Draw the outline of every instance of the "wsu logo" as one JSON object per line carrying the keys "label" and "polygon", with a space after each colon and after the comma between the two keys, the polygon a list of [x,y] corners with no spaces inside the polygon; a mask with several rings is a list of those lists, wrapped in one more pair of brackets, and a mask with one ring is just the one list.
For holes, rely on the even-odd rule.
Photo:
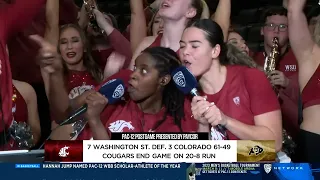
{"label": "wsu logo", "polygon": [[179,86],[181,87],[185,87],[186,85],[186,81],[184,76],[182,72],[180,71],[176,73],[173,77],[174,82]]}
{"label": "wsu logo", "polygon": [[94,86],[90,85],[81,85],[83,86],[78,86],[73,88],[69,93],[69,99],[73,99],[80,95],[84,92],[88,90],[90,90],[94,88]]}
{"label": "wsu logo", "polygon": [[131,123],[132,122],[128,122],[123,120],[117,120],[116,122],[110,123],[110,126],[108,127],[111,132],[123,132],[123,130],[125,127],[129,129],[130,130],[134,130],[134,128]]}
{"label": "wsu logo", "polygon": [[60,156],[58,157],[67,157],[69,154],[70,153],[66,151],[71,147],[66,146],[62,148],[61,148],[58,155]]}
{"label": "wsu logo", "polygon": [[124,94],[124,88],[122,84],[121,84],[119,85],[118,85],[113,94],[112,97],[115,99],[121,98]]}
{"label": "wsu logo", "polygon": [[296,65],[285,65],[285,71],[288,72],[295,72],[297,70]]}

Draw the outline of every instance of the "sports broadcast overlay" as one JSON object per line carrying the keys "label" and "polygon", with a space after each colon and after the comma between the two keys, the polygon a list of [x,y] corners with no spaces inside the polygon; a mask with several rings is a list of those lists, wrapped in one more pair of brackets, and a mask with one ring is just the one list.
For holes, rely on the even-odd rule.
{"label": "sports broadcast overlay", "polygon": [[209,133],[162,133],[158,134],[150,133],[116,133],[111,135],[111,140],[60,141],[47,141],[44,150],[20,151],[0,154],[0,161],[5,162],[5,158],[11,157],[18,160],[13,163],[0,163],[0,167],[2,172],[1,179],[8,179],[13,180],[17,179],[66,180],[119,180],[123,179],[138,180],[205,180],[218,179],[229,180],[236,178],[250,180],[262,179],[273,180],[275,179],[284,180],[288,179],[293,180],[315,179],[320,176],[320,165],[304,163],[276,163],[275,143],[272,141],[267,141],[221,140],[223,141],[209,140]]}
{"label": "sports broadcast overlay", "polygon": [[208,140],[208,134],[204,133],[170,134],[164,134],[142,133],[136,134],[119,133],[112,134],[113,140],[101,140],[69,141],[48,141],[45,145],[45,161],[50,162],[75,162],[98,163],[114,163],[118,162],[135,163],[179,163],[183,162],[188,163],[227,162],[274,162],[276,158],[275,145],[273,141],[237,141],[233,140],[225,141],[216,141]]}

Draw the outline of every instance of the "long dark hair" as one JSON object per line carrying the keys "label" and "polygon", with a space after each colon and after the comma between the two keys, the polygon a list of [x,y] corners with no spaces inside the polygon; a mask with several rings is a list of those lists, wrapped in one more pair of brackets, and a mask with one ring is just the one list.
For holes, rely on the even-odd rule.
{"label": "long dark hair", "polygon": [[251,60],[249,56],[245,55],[238,50],[238,49],[233,46],[229,45],[229,47],[224,41],[224,37],[223,32],[220,26],[215,22],[209,19],[200,19],[202,20],[197,20],[188,26],[189,27],[195,27],[203,31],[204,31],[205,36],[209,43],[210,43],[211,47],[214,47],[219,44],[220,48],[219,61],[221,65],[241,65],[249,67],[256,67],[255,63]]}
{"label": "long dark hair", "polygon": [[[183,93],[177,89],[172,79],[170,81],[164,88],[162,98],[162,102],[166,110],[162,120],[157,123],[156,127],[162,124],[166,119],[168,115],[172,116],[175,123],[179,128],[182,132],[181,121],[184,117],[184,99],[185,97]],[[159,47],[154,47],[152,48],[148,48],[143,51],[143,53],[147,53],[149,55],[154,59],[156,63],[155,68],[158,70],[160,78],[166,75],[170,75],[172,71],[181,65],[179,59],[177,55],[174,51],[169,48]]]}
{"label": "long dark hair", "polygon": [[[84,45],[83,60],[84,66],[85,66],[87,70],[94,79],[95,81],[100,82],[103,80],[103,74],[101,70],[94,60],[91,54],[91,48],[89,45],[88,41],[84,32],[79,25],[75,24],[67,24],[60,27],[60,34],[64,31],[69,28],[72,28],[78,31],[80,35],[80,37]],[[68,72],[68,67],[67,69],[65,64],[64,62],[65,69],[64,67],[66,75]],[[58,51],[60,48],[59,49],[60,43],[58,43]]]}

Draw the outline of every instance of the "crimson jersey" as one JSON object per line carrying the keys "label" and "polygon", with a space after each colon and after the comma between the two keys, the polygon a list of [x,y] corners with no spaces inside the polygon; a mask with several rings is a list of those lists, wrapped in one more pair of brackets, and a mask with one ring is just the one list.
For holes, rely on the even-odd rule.
{"label": "crimson jersey", "polygon": [[[174,118],[168,115],[165,120],[162,122],[165,111],[166,111],[164,107],[158,113],[154,114],[143,113],[138,107],[136,103],[128,99],[127,101],[123,100],[113,105],[108,105],[101,114],[100,118],[102,122],[105,126],[109,134],[112,132],[150,132],[148,131],[157,132],[196,132],[198,128],[198,122],[191,117],[191,108],[190,101],[185,100],[184,108],[185,117],[181,121],[181,128],[174,123]],[[128,70],[123,70],[108,79],[110,80],[113,79],[121,78],[126,84],[130,78],[132,71]],[[80,136],[82,136],[78,138],[85,139],[89,139],[92,137],[90,128],[86,128]]]}
{"label": "crimson jersey", "polygon": [[302,92],[302,100],[303,108],[306,108],[315,105],[319,105],[320,103],[320,64],[310,79],[307,84],[304,88]]}
{"label": "crimson jersey", "polygon": [[[283,126],[291,136],[295,137],[298,132],[299,128],[298,119],[298,110],[297,112],[298,107],[299,95],[300,93],[298,81],[298,67],[297,62],[292,50],[290,48],[284,55],[280,57],[279,63],[276,68],[276,69],[284,73],[284,75],[288,78],[290,82],[288,87],[284,88],[280,88],[279,94],[279,98],[281,103],[281,109],[283,122]],[[265,60],[265,53],[259,51],[254,57],[257,64],[263,67]]]}
{"label": "crimson jersey", "polygon": [[[222,88],[218,93],[214,94],[206,94],[208,102],[214,102],[219,109],[226,115],[245,124],[254,125],[254,117],[259,115],[280,109],[279,103],[275,94],[269,82],[264,73],[259,70],[255,68],[250,68],[243,66],[235,66],[227,66],[227,76],[226,81]],[[212,128],[211,131],[212,139],[217,140],[227,139],[226,138],[223,133],[219,132],[216,128]],[[230,140],[235,140],[240,139],[227,130],[227,133]]]}
{"label": "crimson jersey", "polygon": [[[276,69],[284,73],[286,77],[289,77],[293,75],[298,72],[298,65],[295,57],[291,49],[290,49],[280,58],[277,66]],[[265,62],[265,53],[263,52],[257,52],[253,57],[255,61],[258,65],[263,67]]]}
{"label": "crimson jersey", "polygon": [[81,94],[86,91],[94,88],[94,87],[99,84],[96,82],[88,71],[78,71],[70,70],[68,71],[67,80],[67,88],[69,95],[69,99],[73,99]]}

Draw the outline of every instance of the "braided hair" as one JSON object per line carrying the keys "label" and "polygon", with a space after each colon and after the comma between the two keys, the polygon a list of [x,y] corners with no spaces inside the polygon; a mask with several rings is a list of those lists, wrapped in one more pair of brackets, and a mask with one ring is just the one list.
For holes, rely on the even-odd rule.
{"label": "braided hair", "polygon": [[[166,119],[168,115],[173,117],[175,123],[179,128],[182,133],[181,121],[184,117],[184,100],[185,96],[174,84],[173,80],[172,79],[164,88],[162,97],[162,101],[163,105],[166,109],[164,114],[163,119],[156,124],[156,127],[160,126]],[[173,70],[177,68],[181,65],[179,59],[177,55],[174,51],[169,48],[159,47],[146,48],[142,53],[146,53],[154,59],[156,63],[155,67],[159,73],[159,78],[169,74],[170,75]]]}

